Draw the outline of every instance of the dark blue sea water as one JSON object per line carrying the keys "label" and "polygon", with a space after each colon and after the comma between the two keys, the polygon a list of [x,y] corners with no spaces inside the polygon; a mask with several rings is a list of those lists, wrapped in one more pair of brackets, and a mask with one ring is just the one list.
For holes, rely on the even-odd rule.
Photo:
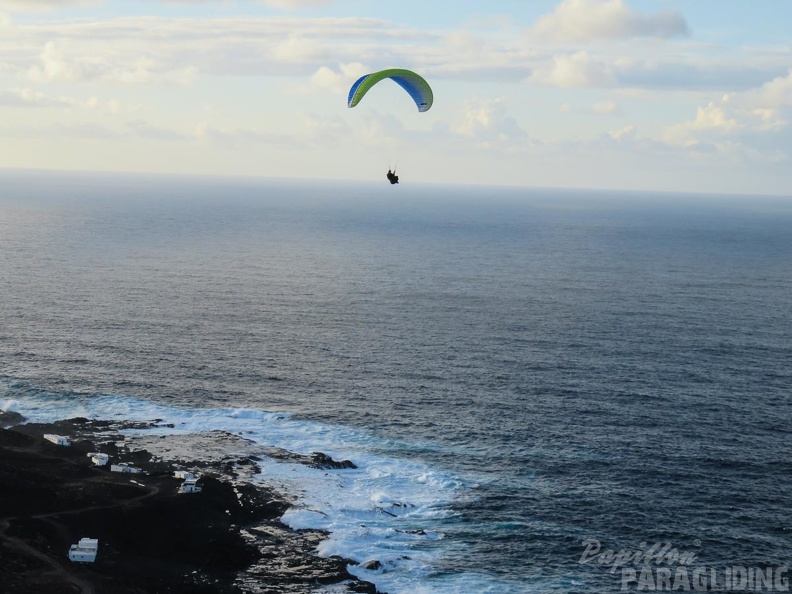
{"label": "dark blue sea water", "polygon": [[[375,184],[355,184],[3,171],[0,179],[0,405],[37,419],[84,414],[177,419],[188,430],[244,430],[255,441],[352,457],[362,468],[354,474],[290,478],[305,504],[285,519],[295,527],[318,525],[334,533],[319,553],[385,560],[387,571],[355,570],[392,594],[403,592],[619,592],[623,575],[594,559],[580,563],[587,538],[607,549],[638,551],[659,542],[697,556],[694,566],[780,569],[789,559],[792,524],[792,199],[523,189],[465,188]],[[286,473],[272,465],[260,479],[285,481]],[[386,505],[405,512],[375,515]]]}

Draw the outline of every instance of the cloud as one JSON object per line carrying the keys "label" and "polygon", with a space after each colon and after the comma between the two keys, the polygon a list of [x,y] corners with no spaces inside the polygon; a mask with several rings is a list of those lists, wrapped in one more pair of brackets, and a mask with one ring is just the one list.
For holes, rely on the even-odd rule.
{"label": "cloud", "polygon": [[122,111],[131,112],[137,111],[136,108],[125,106],[115,99],[103,100],[96,97],[90,97],[86,99],[80,99],[64,96],[55,97],[27,88],[17,88],[0,92],[0,107],[15,108],[54,108],[69,109],[76,108],[116,115]]}
{"label": "cloud", "polygon": [[13,89],[6,91],[0,93],[0,106],[7,107],[41,108],[54,107],[70,107],[77,104],[76,100],[65,98],[55,98],[49,97],[40,92],[25,88],[26,89]]}
{"label": "cloud", "polygon": [[619,141],[633,141],[638,138],[638,134],[635,126],[630,125],[625,127],[618,130],[612,131],[607,134],[612,140]]}
{"label": "cloud", "polygon": [[508,114],[504,103],[501,99],[489,100],[474,99],[465,103],[461,120],[451,126],[450,130],[457,136],[474,140],[480,146],[485,148],[498,147],[502,148],[527,145],[530,137],[519,125],[516,119]]}
{"label": "cloud", "polygon": [[762,122],[761,129],[774,129],[783,127],[788,124],[787,120],[783,117],[780,110],[776,109],[760,108],[756,108],[751,111],[751,114],[757,118]]}
{"label": "cloud", "polygon": [[792,107],[792,69],[784,76],[779,76],[755,89],[738,96],[740,102],[758,109],[773,110]]}
{"label": "cloud", "polygon": [[290,35],[288,39],[276,45],[273,49],[273,55],[279,61],[286,63],[314,63],[321,58],[323,54],[322,45],[317,41],[309,39],[296,35]]}
{"label": "cloud", "polygon": [[717,59],[705,60],[691,53],[685,60],[674,54],[660,61],[655,57],[617,60],[614,66],[614,72],[619,84],[624,87],[648,89],[669,90],[680,89],[714,91],[724,92],[738,90],[746,90],[760,85],[770,77],[776,76],[788,69],[776,63],[761,64],[754,61],[748,64]]}
{"label": "cloud", "polygon": [[689,29],[684,18],[678,12],[664,11],[649,15],[642,14],[634,10],[623,0],[563,0],[552,13],[539,18],[531,29],[531,33],[539,36],[562,41],[586,42],[601,39],[626,39],[638,37],[654,37],[667,38],[689,35]]}
{"label": "cloud", "polygon": [[45,127],[36,127],[9,125],[0,125],[0,136],[9,137],[15,137],[27,139],[39,139],[48,140],[56,138],[62,138],[88,140],[117,140],[123,138],[125,135],[100,124],[90,123],[82,123],[78,124],[57,124]]}
{"label": "cloud", "polygon": [[670,144],[685,147],[694,148],[701,144],[710,144],[724,140],[743,125],[735,118],[729,116],[722,106],[710,102],[704,107],[698,107],[696,111],[696,117],[692,120],[668,127],[663,134],[663,139]]}
{"label": "cloud", "polygon": [[196,126],[192,137],[202,141],[220,145],[226,148],[243,149],[253,145],[260,145],[265,144],[295,148],[301,146],[297,141],[296,137],[292,135],[276,133],[248,128],[218,128],[207,121]]}
{"label": "cloud", "polygon": [[651,159],[674,160],[684,159],[684,155],[680,156],[678,148],[661,139],[656,139],[643,133],[639,127],[634,124],[629,124],[620,128],[604,132],[591,139],[580,139],[561,143],[561,152],[568,151],[572,152],[577,151],[599,156],[606,154],[628,156],[632,159],[642,155]]}
{"label": "cloud", "polygon": [[[744,63],[739,60],[699,56],[694,53],[663,52],[657,48],[652,50],[641,42],[630,42],[636,56],[624,57],[621,47],[617,53],[592,50],[557,53],[553,55],[534,56],[530,61],[534,72],[524,80],[533,84],[566,88],[619,88],[632,91],[643,89],[665,91],[683,90],[716,92],[722,93],[752,89],[771,78],[786,74],[789,69],[789,59],[783,64],[779,61],[761,62],[747,58]],[[650,58],[640,56],[642,51],[654,51],[654,55]]]}
{"label": "cloud", "polygon": [[30,79],[37,82],[58,81],[73,81],[83,79],[98,78],[101,74],[101,64],[95,61],[66,60],[53,41],[46,43],[40,55],[40,65],[32,66],[28,73]]}
{"label": "cloud", "polygon": [[170,129],[161,128],[154,126],[142,120],[135,120],[127,123],[127,127],[130,132],[137,137],[149,140],[164,141],[173,141],[194,140],[196,136],[184,134]]}
{"label": "cloud", "polygon": [[[292,10],[330,5],[335,0],[252,0],[252,2],[266,5],[281,9]],[[227,4],[229,0],[162,0],[166,3],[171,4],[209,4],[213,3],[220,4],[220,3]]]}
{"label": "cloud", "polygon": [[736,120],[728,117],[723,109],[711,102],[704,108],[698,107],[696,118],[687,125],[693,130],[719,130],[725,132],[729,132],[737,128],[738,124]]}
{"label": "cloud", "polygon": [[426,64],[426,73],[436,77],[481,81],[520,81],[532,73],[532,64],[540,54],[537,50],[525,42],[509,28],[500,28],[494,32],[462,30],[450,31],[428,44],[420,51],[420,61]]}
{"label": "cloud", "polygon": [[622,115],[622,110],[620,105],[613,101],[603,101],[584,108],[576,108],[568,103],[563,104],[559,107],[559,111],[566,113],[579,113],[603,116]]}
{"label": "cloud", "polygon": [[311,77],[311,83],[315,86],[324,89],[328,89],[337,94],[346,94],[355,80],[367,73],[371,72],[370,68],[358,62],[354,62],[339,65],[339,73],[325,66],[320,67]]}
{"label": "cloud", "polygon": [[[99,140],[140,139],[161,142],[210,142],[229,148],[244,148],[252,145],[303,146],[296,135],[279,134],[250,128],[235,128],[225,129],[216,127],[208,123],[201,123],[191,130],[186,132],[154,125],[142,119],[128,121],[114,129],[98,123],[86,122],[75,124],[66,124],[58,123],[46,126],[0,125],[0,136],[8,136],[35,139],[82,139]],[[63,100],[64,104],[79,105],[86,107],[108,107],[100,104],[95,98],[86,102],[79,102],[72,100]],[[0,107],[4,96],[0,95]],[[309,135],[314,133],[309,130]]]}
{"label": "cloud", "polygon": [[333,0],[257,0],[261,3],[278,8],[287,9],[297,9],[322,6],[330,4]]}
{"label": "cloud", "polygon": [[751,88],[788,71],[790,55],[757,56],[738,52],[728,57],[688,41],[683,48],[644,39],[631,40],[610,53],[594,46],[578,53],[550,42],[534,43],[510,27],[442,31],[422,30],[384,19],[347,17],[305,18],[290,16],[263,18],[174,18],[133,16],[94,21],[44,20],[35,25],[12,25],[0,35],[0,71],[25,75],[33,82],[110,82],[120,84],[190,84],[199,76],[279,76],[309,79],[316,74],[315,84],[333,86],[330,74],[331,65],[361,63],[373,70],[401,64],[437,81],[445,79],[474,81],[478,83],[523,81],[562,88],[604,87],[715,90],[720,93]]}
{"label": "cloud", "polygon": [[16,26],[0,36],[0,67],[11,72],[23,73],[31,80],[38,82],[111,82],[127,84],[188,84],[197,76],[277,76],[308,77],[322,65],[337,63],[367,62],[371,56],[373,69],[399,64],[416,67],[415,48],[432,43],[436,36],[380,19],[360,18],[204,18],[124,17],[101,21],[71,22],[46,21],[37,25]]}
{"label": "cloud", "polygon": [[174,68],[150,58],[140,57],[133,60],[115,60],[112,51],[100,57],[71,42],[63,47],[50,40],[44,45],[39,57],[39,63],[28,67],[27,76],[31,81],[39,83],[54,82],[84,82],[101,81],[125,84],[144,84],[154,82],[163,84],[182,85],[190,84],[197,73],[197,68],[189,64]]}
{"label": "cloud", "polygon": [[740,142],[753,146],[772,146],[774,151],[778,144],[779,133],[789,126],[789,119],[792,115],[792,70],[785,76],[779,76],[753,89],[746,91],[726,94],[718,100],[711,100],[705,107],[697,106],[695,119],[668,128],[663,136],[670,142],[692,146],[702,142],[708,142],[729,138],[733,142]]}
{"label": "cloud", "polygon": [[10,12],[49,12],[66,8],[79,8],[93,6],[101,4],[103,0],[0,0],[0,10],[6,10]]}
{"label": "cloud", "polygon": [[616,78],[611,68],[605,63],[589,56],[584,50],[570,55],[561,55],[554,57],[551,63],[538,67],[534,73],[529,77],[528,81],[539,85],[569,88],[576,87],[606,87],[615,86]]}
{"label": "cloud", "polygon": [[339,117],[324,118],[313,115],[305,115],[302,122],[305,133],[305,140],[313,145],[328,147],[338,147],[340,139],[350,137],[352,132],[349,126]]}
{"label": "cloud", "polygon": [[792,161],[792,128],[788,125],[792,114],[792,71],[785,76],[779,76],[753,89],[727,94],[718,99],[710,100],[707,105],[697,107],[695,119],[668,127],[663,134],[663,139],[671,145],[682,148],[699,157],[706,154],[713,154],[725,161],[736,164],[777,165]]}
{"label": "cloud", "polygon": [[92,97],[83,104],[87,107],[114,115],[116,115],[122,112],[136,112],[140,111],[140,108],[123,104],[119,101],[115,99],[111,99],[103,101],[95,97]]}
{"label": "cloud", "polygon": [[392,115],[373,112],[364,112],[359,122],[355,122],[355,125],[351,127],[355,140],[363,146],[373,148],[384,148],[391,149],[412,144],[408,134],[400,120]]}
{"label": "cloud", "polygon": [[590,113],[597,115],[620,115],[622,112],[621,107],[616,103],[612,101],[604,101],[592,105],[590,109]]}

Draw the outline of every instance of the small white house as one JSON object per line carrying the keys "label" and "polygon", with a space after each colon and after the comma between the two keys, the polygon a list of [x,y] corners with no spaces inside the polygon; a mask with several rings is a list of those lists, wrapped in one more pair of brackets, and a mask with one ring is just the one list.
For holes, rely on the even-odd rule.
{"label": "small white house", "polygon": [[197,493],[202,491],[202,487],[198,486],[196,478],[191,478],[184,480],[177,493]]}
{"label": "small white house", "polygon": [[98,539],[82,538],[78,544],[72,545],[71,544],[68,556],[70,561],[75,562],[93,563],[95,561],[98,550]]}
{"label": "small white house", "polygon": [[174,477],[180,479],[186,480],[196,478],[191,472],[184,470],[178,470],[174,472]]}
{"label": "small white house", "polygon": [[70,440],[67,437],[53,434],[44,434],[43,437],[48,441],[60,446],[70,446],[71,444]]}
{"label": "small white house", "polygon": [[117,464],[113,464],[110,468],[111,472],[127,473],[138,474],[142,474],[144,470],[122,463]]}
{"label": "small white house", "polygon": [[91,458],[92,464],[99,466],[104,466],[108,464],[109,458],[108,454],[102,453],[88,453],[87,457]]}

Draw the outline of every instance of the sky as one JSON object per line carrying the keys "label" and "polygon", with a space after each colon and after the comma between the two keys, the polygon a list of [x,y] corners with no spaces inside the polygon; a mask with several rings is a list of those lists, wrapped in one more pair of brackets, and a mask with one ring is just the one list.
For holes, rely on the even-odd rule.
{"label": "sky", "polygon": [[[396,166],[403,182],[792,195],[792,3],[788,0],[453,0],[125,0],[0,0],[0,168],[114,171],[383,181],[388,166]],[[390,80],[377,84],[355,108],[347,108],[347,90],[360,75],[390,67],[409,68],[427,78],[436,97],[430,111],[419,113],[409,96]]]}

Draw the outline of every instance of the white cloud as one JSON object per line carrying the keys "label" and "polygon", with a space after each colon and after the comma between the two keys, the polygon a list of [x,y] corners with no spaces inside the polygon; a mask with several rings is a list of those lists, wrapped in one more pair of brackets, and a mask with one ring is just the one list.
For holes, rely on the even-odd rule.
{"label": "white cloud", "polygon": [[194,140],[196,136],[184,134],[170,129],[161,128],[154,126],[142,120],[135,120],[127,123],[127,128],[133,135],[143,139],[161,141],[173,141]]}
{"label": "white cloud", "polygon": [[322,57],[323,53],[322,46],[319,42],[296,35],[290,35],[288,39],[276,45],[273,49],[273,56],[278,60],[285,63],[314,63]]}
{"label": "white cloud", "polygon": [[592,114],[601,115],[617,115],[622,113],[621,107],[616,103],[612,101],[604,101],[595,104],[591,106],[590,111]]}
{"label": "white cloud", "polygon": [[366,147],[382,149],[382,148],[391,149],[405,145],[407,141],[407,134],[401,121],[390,115],[373,112],[365,112],[362,117],[360,123],[356,122],[352,129],[356,140]]}
{"label": "white cloud", "polygon": [[58,124],[42,127],[35,127],[16,125],[0,125],[0,136],[30,139],[41,139],[48,140],[57,138],[99,140],[117,140],[124,137],[124,134],[99,124],[87,122],[75,124]]}
{"label": "white cloud", "polygon": [[695,119],[668,127],[663,134],[664,140],[673,146],[682,147],[698,158],[711,154],[734,165],[777,165],[792,162],[792,135],[788,119],[792,114],[792,73],[786,76],[778,77],[754,89],[739,93],[732,93],[715,100],[710,100],[705,107],[697,106]]}
{"label": "white cloud", "polygon": [[128,122],[129,128],[137,135],[148,139],[168,141],[183,140],[195,141],[232,150],[247,150],[251,147],[266,146],[303,151],[309,147],[323,147],[335,150],[346,141],[355,136],[365,141],[365,123],[355,131],[347,125],[343,119],[337,116],[328,118],[311,114],[299,114],[293,129],[288,132],[276,132],[265,128],[219,126],[209,121],[204,121],[195,126],[188,135],[177,131],[155,127],[143,121]]}
{"label": "white cloud", "polygon": [[[675,49],[665,54],[659,49],[653,50],[647,47],[643,51],[648,57],[641,57],[641,48],[635,47],[636,57],[618,58],[613,61],[618,83],[624,87],[663,90],[684,89],[717,92],[744,90],[755,87],[765,81],[770,77],[786,71],[789,61],[782,65],[782,61],[759,62],[748,57],[743,62],[731,56],[727,58],[718,57],[710,50],[710,56],[698,55],[694,51],[678,53]],[[656,54],[649,56],[650,51]]]}
{"label": "white cloud", "polygon": [[339,65],[339,73],[325,66],[320,67],[311,77],[311,83],[319,88],[328,89],[337,94],[346,94],[355,80],[372,70],[370,68],[358,62],[354,62]]}
{"label": "white cloud", "polygon": [[781,111],[777,109],[759,108],[753,109],[750,113],[761,122],[760,129],[765,130],[773,130],[785,127],[788,123],[786,119],[782,116]]}
{"label": "white cloud", "polygon": [[630,125],[614,131],[608,132],[608,136],[613,140],[618,141],[634,141],[639,138],[638,133],[634,125]]}
{"label": "white cloud", "polygon": [[217,127],[206,121],[196,126],[192,136],[199,140],[220,145],[229,148],[243,149],[253,145],[275,145],[283,147],[299,147],[295,136],[248,128],[223,128]]}
{"label": "white cloud", "polygon": [[584,50],[570,55],[561,55],[554,57],[551,63],[538,67],[527,81],[542,85],[568,88],[577,87],[609,87],[614,85],[616,81],[614,74],[610,67],[602,61],[591,57]]}
{"label": "white cloud", "polygon": [[529,143],[529,136],[519,125],[516,119],[508,114],[504,103],[502,99],[488,100],[476,100],[468,100],[463,107],[463,112],[461,120],[451,126],[449,130],[458,136],[474,140],[480,146],[484,148],[498,147],[503,148],[518,146],[526,147]]}
{"label": "white cloud", "polygon": [[102,100],[96,97],[91,97],[84,101],[78,101],[76,105],[100,112],[113,115],[117,115],[121,113],[137,113],[141,111],[139,107],[123,104],[116,99]]}
{"label": "white cloud", "polygon": [[683,146],[694,147],[703,142],[711,142],[724,138],[739,128],[741,124],[734,118],[729,116],[723,108],[710,101],[706,107],[697,107],[696,117],[692,120],[669,127],[663,135],[664,140],[672,144]]}
{"label": "white cloud", "polygon": [[684,154],[680,155],[678,148],[661,139],[656,139],[645,133],[635,124],[629,124],[617,129],[610,130],[600,134],[593,139],[584,139],[576,141],[563,143],[563,150],[582,150],[592,155],[600,156],[604,154],[619,155],[633,159],[640,158],[663,161],[685,159]]}
{"label": "white cloud", "polygon": [[756,106],[756,108],[774,110],[781,108],[788,108],[792,107],[792,69],[786,75],[777,77],[763,85],[757,89],[747,92],[738,97],[740,101],[747,104]]}
{"label": "white cloud", "polygon": [[86,66],[76,62],[70,63],[63,58],[55,43],[51,41],[44,46],[40,56],[40,65],[33,66],[29,71],[29,79],[39,82],[43,82],[56,80],[71,81],[86,77]]}
{"label": "white cloud", "polygon": [[[278,8],[290,10],[323,6],[331,4],[334,0],[251,0],[252,2],[266,5]],[[221,4],[228,4],[230,0],[162,0],[166,3],[171,4],[209,4],[214,3]]]}
{"label": "white cloud", "polygon": [[79,8],[93,6],[101,4],[103,0],[0,0],[0,10],[7,10],[10,12],[48,12],[66,8]]}
{"label": "white cloud", "polygon": [[259,2],[273,7],[287,9],[296,9],[312,7],[324,6],[329,4],[334,0],[259,0]]}
{"label": "white cloud", "polygon": [[125,84],[145,84],[155,82],[165,84],[186,85],[191,83],[198,71],[196,67],[187,65],[176,68],[171,68],[151,58],[141,57],[131,60],[125,58],[111,52],[102,56],[90,53],[88,48],[72,42],[67,45],[60,45],[50,40],[44,46],[39,56],[39,63],[31,66],[27,72],[27,76],[31,81],[39,83],[54,82],[80,82],[101,81]]}
{"label": "white cloud", "polygon": [[539,36],[564,41],[590,41],[598,39],[622,39],[638,37],[656,37],[667,38],[686,35],[690,32],[684,18],[677,12],[665,11],[650,15],[641,14],[633,9],[623,0],[563,0],[551,14],[541,17],[532,27],[531,32]]}
{"label": "white cloud", "polygon": [[294,16],[273,18],[172,18],[135,16],[96,21],[65,21],[45,20],[36,25],[16,25],[0,34],[0,70],[27,73],[32,81],[101,81],[131,84],[189,84],[196,76],[288,76],[307,79],[324,65],[362,62],[374,70],[402,63],[432,78],[490,82],[518,82],[526,79],[537,84],[564,87],[621,87],[663,89],[712,89],[722,92],[753,87],[787,69],[790,55],[764,58],[761,63],[748,54],[729,57],[728,61],[687,41],[689,52],[650,40],[628,40],[629,47],[608,53],[597,47],[575,53],[549,42],[532,43],[513,28],[438,31],[414,29],[396,22],[370,18],[299,18]]}
{"label": "white cloud", "polygon": [[115,99],[103,100],[94,96],[85,99],[81,99],[65,96],[53,96],[28,88],[16,88],[0,92],[0,107],[29,108],[81,109],[108,114],[131,113],[139,112],[139,108],[125,105]]}
{"label": "white cloud", "polygon": [[482,39],[471,32],[466,30],[454,31],[446,35],[444,39],[445,44],[450,50],[458,55],[467,57],[474,56],[479,56],[489,49],[488,44]]}
{"label": "white cloud", "polygon": [[155,17],[125,17],[95,22],[47,22],[37,25],[18,26],[0,36],[0,67],[11,72],[23,73],[36,82],[58,81],[71,82],[100,81],[124,83],[188,84],[196,75],[235,76],[279,76],[308,77],[323,64],[367,61],[366,55],[375,59],[374,69],[400,63],[416,67],[413,47],[432,42],[435,36],[379,19],[359,18],[256,18],[174,19]]}
{"label": "white cloud", "polygon": [[737,121],[728,117],[723,109],[710,102],[705,108],[697,107],[697,114],[695,120],[689,123],[690,128],[694,130],[720,130],[724,132],[729,132],[735,129],[738,125]]}
{"label": "white cloud", "polygon": [[49,97],[40,92],[34,91],[25,87],[24,89],[13,89],[6,91],[0,93],[0,106],[7,107],[37,107],[41,108],[52,107],[70,107],[78,103],[74,100],[66,98],[57,98]]}
{"label": "white cloud", "polygon": [[744,142],[754,146],[768,145],[773,147],[772,153],[776,154],[775,147],[779,132],[789,125],[788,117],[792,116],[792,70],[785,76],[778,77],[756,88],[744,92],[727,94],[717,100],[712,100],[704,107],[697,107],[696,116],[693,120],[672,126],[667,129],[664,136],[669,142],[691,146],[706,142],[731,138],[734,143]]}
{"label": "white cloud", "polygon": [[311,144],[315,145],[331,147],[338,147],[340,139],[350,137],[351,129],[340,117],[322,118],[315,115],[304,115],[302,123],[305,131],[305,140]]}
{"label": "white cloud", "polygon": [[622,115],[622,111],[621,107],[618,103],[608,100],[610,101],[603,101],[584,108],[574,108],[570,103],[565,103],[559,106],[559,111],[566,113],[580,113],[605,116],[618,115]]}

